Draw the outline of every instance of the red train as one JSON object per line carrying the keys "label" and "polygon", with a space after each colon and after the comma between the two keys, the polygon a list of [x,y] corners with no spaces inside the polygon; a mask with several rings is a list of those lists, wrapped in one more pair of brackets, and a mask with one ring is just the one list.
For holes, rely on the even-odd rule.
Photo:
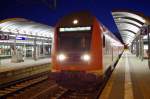
{"label": "red train", "polygon": [[103,25],[97,20],[95,16],[92,15],[88,12],[78,12],[76,13],[70,14],[63,17],[57,24],[55,30],[52,55],[52,71],[55,72],[83,72],[88,74],[92,74],[102,76],[106,75],[108,71],[112,70],[114,68],[114,64],[118,59],[119,55],[123,52],[123,46],[117,38]]}

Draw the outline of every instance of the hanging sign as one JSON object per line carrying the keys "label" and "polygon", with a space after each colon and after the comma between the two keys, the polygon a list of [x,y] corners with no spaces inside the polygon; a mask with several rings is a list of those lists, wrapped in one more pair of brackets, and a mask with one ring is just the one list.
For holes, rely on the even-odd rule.
{"label": "hanging sign", "polygon": [[9,40],[9,35],[5,34],[0,34],[0,40]]}

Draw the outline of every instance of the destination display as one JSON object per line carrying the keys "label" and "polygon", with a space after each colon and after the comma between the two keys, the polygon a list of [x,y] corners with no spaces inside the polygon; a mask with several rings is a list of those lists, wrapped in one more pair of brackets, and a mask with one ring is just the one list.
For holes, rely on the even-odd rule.
{"label": "destination display", "polygon": [[86,26],[88,27],[71,27],[59,28],[59,32],[66,32],[79,31],[87,31],[91,30],[91,26]]}

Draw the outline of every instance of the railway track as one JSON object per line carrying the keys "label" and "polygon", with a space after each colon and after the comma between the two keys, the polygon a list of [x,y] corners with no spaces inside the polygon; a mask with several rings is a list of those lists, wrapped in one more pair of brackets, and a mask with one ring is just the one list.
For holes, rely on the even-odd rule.
{"label": "railway track", "polygon": [[24,90],[29,88],[32,87],[32,86],[37,84],[48,79],[48,73],[46,72],[47,73],[43,73],[39,74],[26,78],[14,81],[15,82],[11,82],[1,85],[0,86],[0,99],[4,99],[10,96],[21,92],[24,91]]}
{"label": "railway track", "polygon": [[82,89],[81,91],[80,89],[78,90],[66,89],[68,90],[63,93],[58,95],[60,96],[56,98],[53,99],[98,99],[100,95],[108,80],[110,75],[106,78],[105,78],[103,82],[102,82],[94,88],[93,87],[85,90]]}
{"label": "railway track", "polygon": [[[13,92],[13,94],[11,94],[7,95],[7,99],[97,99],[97,97],[98,97],[101,90],[102,90],[102,86],[96,86],[99,87],[92,90],[91,89],[87,90],[75,90],[69,89],[62,87],[56,83],[51,81],[49,78],[48,80],[44,80],[46,81],[33,85],[35,84],[29,85],[31,86],[20,90],[17,92]],[[16,84],[20,87],[24,86],[21,84],[20,84]],[[42,80],[40,76],[36,81],[37,81],[38,81],[40,78],[42,82]],[[45,78],[44,76],[43,80]],[[34,82],[35,82],[35,81],[31,80]],[[12,86],[11,88],[13,88]],[[16,88],[15,86],[14,88]]]}
{"label": "railway track", "polygon": [[72,90],[68,90],[67,92],[63,94],[58,98],[56,99],[96,99],[94,98],[96,93],[95,91],[91,92],[87,91],[83,90],[85,91],[81,90],[83,91],[79,90],[78,91]]}
{"label": "railway track", "polygon": [[49,75],[50,74],[43,74],[33,77],[31,77],[21,81],[16,81],[16,83],[10,84],[9,85],[2,88],[0,88],[0,99],[6,99],[4,98],[11,99],[98,99],[98,98],[111,74],[112,70],[107,76],[107,78],[101,83],[94,88],[93,87],[88,90],[89,89],[84,90],[80,90],[80,88],[76,89],[77,90],[72,89],[68,89],[61,86],[54,81],[53,81]]}

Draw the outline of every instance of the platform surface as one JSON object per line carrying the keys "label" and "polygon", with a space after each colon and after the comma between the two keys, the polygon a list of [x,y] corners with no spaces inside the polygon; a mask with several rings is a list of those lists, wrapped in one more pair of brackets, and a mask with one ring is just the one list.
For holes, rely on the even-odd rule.
{"label": "platform surface", "polygon": [[0,73],[3,72],[9,71],[17,69],[26,68],[26,67],[35,66],[33,65],[37,66],[35,65],[46,64],[51,63],[51,58],[42,58],[44,59],[39,59],[35,61],[36,60],[30,59],[25,59],[24,62],[14,63],[11,62],[11,59],[6,59],[0,60]]}
{"label": "platform surface", "polygon": [[105,87],[102,93],[99,98],[100,99],[150,99],[150,68],[149,68],[147,60],[142,61],[134,55],[133,55],[128,51],[124,51],[124,52],[116,67],[111,76],[111,77]]}

